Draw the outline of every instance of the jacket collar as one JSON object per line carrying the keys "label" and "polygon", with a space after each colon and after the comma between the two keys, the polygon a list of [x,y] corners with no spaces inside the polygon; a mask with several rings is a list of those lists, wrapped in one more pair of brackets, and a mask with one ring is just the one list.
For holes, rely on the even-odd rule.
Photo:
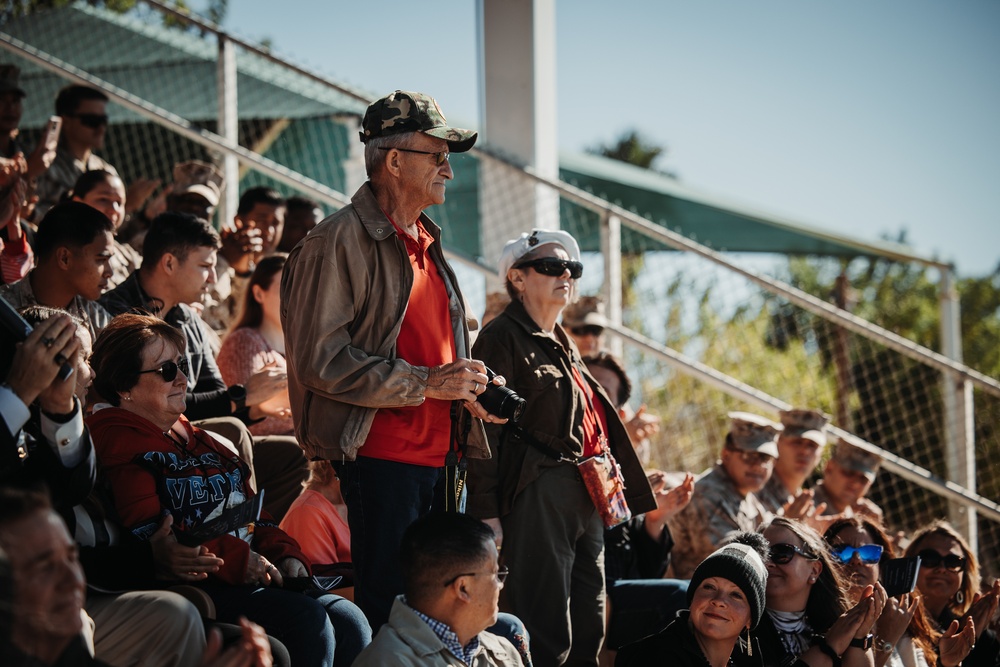
{"label": "jacket collar", "polygon": [[[361,186],[351,199],[352,204],[364,227],[370,236],[377,241],[381,241],[397,234],[395,228],[381,209],[378,203],[370,181]],[[419,219],[425,228],[429,232],[436,242],[440,242],[441,230],[425,213],[421,213]]]}
{"label": "jacket collar", "polygon": [[[530,335],[545,339],[551,343],[552,339],[543,331],[527,312],[520,300],[514,298],[500,316],[507,316]],[[559,323],[556,323],[552,332],[572,358],[580,357],[573,344]]]}
{"label": "jacket collar", "polygon": [[177,304],[168,312],[161,312],[160,307],[161,301],[157,298],[149,295],[143,288],[139,279],[139,270],[134,270],[119,287],[133,306],[144,309],[152,313],[157,313],[157,316],[169,323],[179,323],[188,321],[188,315],[184,307],[187,304]]}
{"label": "jacket collar", "polygon": [[[410,646],[413,651],[420,657],[425,658],[438,654],[447,649],[431,628],[418,616],[416,612],[405,603],[404,596],[400,595],[396,597],[390,612],[389,624],[398,634],[401,640]],[[502,661],[508,658],[507,649],[486,631],[479,633],[479,638],[481,643],[476,655],[481,655],[484,651],[490,653],[497,659]]]}

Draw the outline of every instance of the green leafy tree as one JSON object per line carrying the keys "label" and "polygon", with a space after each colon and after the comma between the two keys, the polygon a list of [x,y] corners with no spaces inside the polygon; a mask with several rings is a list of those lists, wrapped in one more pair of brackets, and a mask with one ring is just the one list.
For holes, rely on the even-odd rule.
{"label": "green leafy tree", "polygon": [[[947,474],[944,452],[945,428],[941,373],[851,333],[848,357],[850,384],[846,389],[854,433],[945,478]],[[858,259],[845,266],[831,260],[797,259],[789,262],[789,282],[816,296],[827,297],[834,289],[835,274],[845,271],[853,292],[853,313],[930,349],[940,349],[940,313],[937,269],[876,259]],[[1000,339],[1000,271],[987,276],[958,280],[956,287],[960,298],[963,363],[987,375],[1000,379],[1000,352],[995,342]],[[994,462],[1000,458],[1000,435],[996,426],[1000,417],[1000,399],[976,390],[974,396],[977,484],[979,494],[990,499],[1000,497],[1000,476]],[[786,304],[777,310],[768,333],[768,344],[780,348],[782,341],[812,340],[823,363],[823,373],[835,373],[833,345],[838,331],[835,326]],[[882,475],[872,495],[889,505],[919,497],[925,501],[906,504],[908,528],[947,513],[944,499],[922,491],[897,476]],[[1000,543],[1000,525],[984,520],[980,523],[985,545]]]}
{"label": "green leafy tree", "polygon": [[587,152],[627,163],[646,169],[652,170],[672,178],[677,178],[673,172],[654,169],[654,163],[668,153],[666,148],[647,141],[635,128],[626,131],[613,143],[597,145],[588,149]]}
{"label": "green leafy tree", "polygon": [[[809,398],[809,405],[827,409],[834,403],[835,389],[833,378],[823,370],[824,362],[805,339],[788,340],[781,350],[766,343],[774,300],[768,298],[746,299],[734,307],[728,304],[726,286],[713,282],[707,285],[698,285],[684,276],[677,276],[666,287],[665,345],[771,395],[785,397],[792,391]],[[717,457],[728,428],[727,413],[734,410],[758,411],[700,380],[668,368],[651,372],[646,369],[643,395],[651,412],[661,417],[662,431],[653,443],[653,463],[665,469],[687,469],[699,471],[709,466]]]}

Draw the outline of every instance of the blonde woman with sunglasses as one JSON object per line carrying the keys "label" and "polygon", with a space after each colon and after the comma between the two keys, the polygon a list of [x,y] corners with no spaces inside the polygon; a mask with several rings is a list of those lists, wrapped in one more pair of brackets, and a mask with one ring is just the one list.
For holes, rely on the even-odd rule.
{"label": "blonde woman with sunglasses", "polygon": [[864,588],[853,607],[844,594],[848,587],[825,542],[812,528],[796,520],[776,517],[763,527],[762,533],[770,545],[766,594],[766,610],[757,633],[765,665],[823,667],[873,667],[872,630],[886,603],[885,591],[877,582]]}

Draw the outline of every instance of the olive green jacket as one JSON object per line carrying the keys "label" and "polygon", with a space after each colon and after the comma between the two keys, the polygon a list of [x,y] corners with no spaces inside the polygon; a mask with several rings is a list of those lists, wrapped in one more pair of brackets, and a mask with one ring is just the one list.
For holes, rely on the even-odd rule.
{"label": "olive green jacket", "polygon": [[[581,362],[578,350],[559,325],[554,328],[561,345],[543,332],[527,313],[520,302],[516,301],[484,328],[477,338],[472,354],[507,380],[507,386],[527,401],[518,425],[541,442],[562,454],[572,457],[580,456],[583,451],[583,417],[586,404],[571,375],[572,367],[576,365],[602,404],[607,418],[609,447],[624,473],[626,499],[634,516],[655,509],[655,500],[645,474],[630,442],[626,429],[606,393]],[[573,464],[558,462],[513,434],[510,429],[497,425],[486,425],[487,435],[494,457],[488,460],[469,460],[467,512],[481,519],[501,517],[509,513],[517,495],[537,479],[542,470],[548,467]]]}

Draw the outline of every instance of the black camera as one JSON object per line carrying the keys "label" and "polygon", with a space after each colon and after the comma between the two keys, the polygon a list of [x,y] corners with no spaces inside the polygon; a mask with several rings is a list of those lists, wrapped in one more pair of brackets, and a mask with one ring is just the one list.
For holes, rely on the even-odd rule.
{"label": "black camera", "polygon": [[496,373],[487,367],[486,372],[489,380],[483,393],[478,396],[477,400],[490,414],[516,422],[520,418],[527,402],[509,387],[492,384]]}

